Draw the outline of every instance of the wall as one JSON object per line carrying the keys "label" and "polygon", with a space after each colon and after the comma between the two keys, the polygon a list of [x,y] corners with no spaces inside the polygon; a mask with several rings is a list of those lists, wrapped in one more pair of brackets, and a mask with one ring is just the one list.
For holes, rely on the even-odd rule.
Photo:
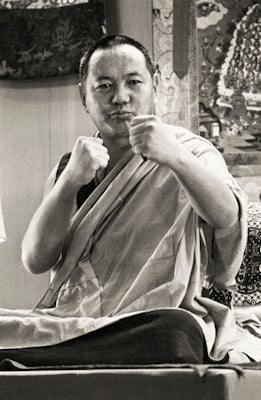
{"label": "wall", "polygon": [[26,228],[34,212],[41,201],[44,184],[49,173],[63,152],[70,150],[75,140],[78,135],[91,134],[95,129],[88,116],[83,109],[79,96],[76,77],[54,78],[47,80],[10,81],[6,80],[0,81],[0,189],[7,236],[7,241],[0,245],[0,307],[17,308],[31,308],[41,296],[47,286],[49,274],[34,276],[24,270],[20,258],[20,244]]}

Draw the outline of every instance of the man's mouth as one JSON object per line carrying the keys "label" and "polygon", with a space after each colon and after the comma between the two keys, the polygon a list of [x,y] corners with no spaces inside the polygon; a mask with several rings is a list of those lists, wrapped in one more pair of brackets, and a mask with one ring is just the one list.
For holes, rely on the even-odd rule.
{"label": "man's mouth", "polygon": [[131,112],[123,110],[119,110],[121,111],[114,111],[110,113],[109,114],[112,119],[127,120],[131,120],[134,116],[135,115]]}

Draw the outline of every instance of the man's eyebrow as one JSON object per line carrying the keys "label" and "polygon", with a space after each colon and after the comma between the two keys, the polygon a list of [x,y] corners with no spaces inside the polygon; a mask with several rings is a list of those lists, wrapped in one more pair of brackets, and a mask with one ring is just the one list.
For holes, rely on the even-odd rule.
{"label": "man's eyebrow", "polygon": [[[96,81],[109,80],[113,80],[113,77],[105,75],[101,75],[96,77]],[[131,77],[137,76],[142,77],[142,74],[141,73],[137,71],[138,72],[134,71],[136,72],[131,72],[126,74],[126,77],[130,78]]]}
{"label": "man's eyebrow", "polygon": [[102,76],[104,75],[96,77],[97,82],[98,81],[103,80],[111,80],[112,78],[108,76]]}
{"label": "man's eyebrow", "polygon": [[142,74],[141,73],[137,71],[138,72],[132,72],[127,74],[127,76],[131,76],[129,77],[134,76],[142,76]]}

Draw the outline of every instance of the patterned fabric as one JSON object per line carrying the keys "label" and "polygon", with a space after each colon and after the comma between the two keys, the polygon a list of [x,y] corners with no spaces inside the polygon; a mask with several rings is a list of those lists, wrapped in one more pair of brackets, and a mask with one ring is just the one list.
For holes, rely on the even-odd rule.
{"label": "patterned fabric", "polygon": [[227,306],[230,308],[231,308],[232,300],[232,291],[228,289],[220,290],[216,289],[213,285],[208,291],[208,296],[209,298]]}
{"label": "patterned fabric", "polygon": [[229,289],[219,290],[213,286],[206,290],[205,289],[204,295],[209,298],[227,306],[231,309],[232,303],[237,306],[251,306],[261,304],[261,202],[254,202],[248,204],[248,239],[242,263],[236,276],[236,291],[234,292]]}
{"label": "patterned fabric", "polygon": [[91,2],[93,0],[0,0],[0,9],[32,9],[50,8],[61,7],[69,5],[87,3]]}
{"label": "patterned fabric", "polygon": [[0,79],[7,78],[11,79],[40,78],[76,74],[78,73],[79,60],[85,50],[103,35],[104,11],[104,5],[103,0],[95,0],[86,4],[82,4],[65,7],[61,7],[38,9],[2,9],[0,3],[0,31],[5,34],[0,35]]}
{"label": "patterned fabric", "polygon": [[261,304],[261,203],[256,202],[254,203],[250,203],[248,207],[248,240],[244,255],[243,261],[236,277],[237,286],[237,290],[234,296],[234,305],[254,305]]}

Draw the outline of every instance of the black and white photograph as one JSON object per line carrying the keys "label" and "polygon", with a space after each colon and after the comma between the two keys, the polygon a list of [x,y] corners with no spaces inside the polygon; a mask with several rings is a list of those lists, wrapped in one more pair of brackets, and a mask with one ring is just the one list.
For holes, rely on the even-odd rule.
{"label": "black and white photograph", "polygon": [[0,400],[260,400],[261,358],[261,4],[259,0],[0,0]]}

